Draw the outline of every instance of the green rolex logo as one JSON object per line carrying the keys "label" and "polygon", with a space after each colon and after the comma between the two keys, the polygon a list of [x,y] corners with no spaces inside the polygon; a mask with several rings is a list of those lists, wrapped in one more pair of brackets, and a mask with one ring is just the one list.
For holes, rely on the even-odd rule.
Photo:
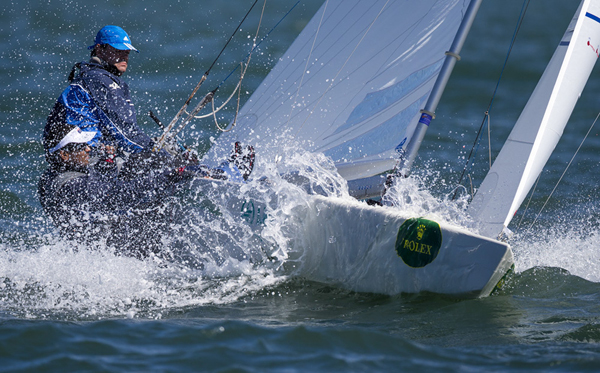
{"label": "green rolex logo", "polygon": [[408,266],[416,268],[423,267],[430,263],[437,257],[442,241],[442,236],[439,224],[433,221],[422,218],[412,218],[407,220],[400,226],[395,245],[396,252]]}

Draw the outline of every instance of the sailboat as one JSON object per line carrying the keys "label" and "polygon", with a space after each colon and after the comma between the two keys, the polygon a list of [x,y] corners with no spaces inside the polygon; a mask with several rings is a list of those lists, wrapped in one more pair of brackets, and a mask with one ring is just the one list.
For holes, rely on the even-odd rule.
{"label": "sailboat", "polygon": [[[365,199],[382,196],[389,173],[407,175],[428,127],[435,118],[435,111],[482,0],[372,0],[326,0],[318,11],[240,111],[236,126],[221,135],[205,157],[205,161],[223,158],[236,141],[254,145],[258,159],[276,164],[285,150],[285,138],[308,151],[323,154],[332,160],[338,173],[347,181],[349,193],[354,199],[324,195],[313,191],[304,205],[294,210],[303,239],[294,245],[302,247],[301,263],[294,275],[355,291],[390,294],[429,292],[461,297],[480,297],[489,295],[514,266],[513,250],[500,237],[541,171],[557,143],[598,56],[600,35],[600,0],[583,0],[540,81],[507,141],[467,210],[475,222],[473,227],[464,227],[419,216],[413,216],[393,206],[375,206],[365,203]],[[231,213],[248,218],[248,224],[259,234],[270,206],[230,193],[223,204]],[[201,188],[224,188],[241,187],[197,179]]]}

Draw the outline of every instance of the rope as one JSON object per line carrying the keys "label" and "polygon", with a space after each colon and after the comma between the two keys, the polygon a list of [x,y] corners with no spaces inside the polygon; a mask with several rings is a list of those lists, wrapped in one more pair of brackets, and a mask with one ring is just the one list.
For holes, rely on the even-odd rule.
{"label": "rope", "polygon": [[[241,66],[241,72],[240,79],[232,93],[222,105],[215,110],[214,101],[212,104],[212,112],[198,116],[193,117],[197,119],[202,119],[214,116],[217,129],[223,132],[228,132],[232,130],[236,123],[239,112],[239,108],[241,96],[241,84],[249,65],[252,53],[260,46],[281,23],[293,10],[300,2],[302,0],[298,0],[286,13],[265,35],[258,44],[256,41],[262,22],[266,5],[266,0],[265,0],[262,11],[256,35],[254,39],[253,47],[247,55],[220,83],[215,90],[219,89],[233,74],[237,69],[237,68]],[[235,117],[230,129],[221,128],[216,119],[216,114],[226,106],[237,92],[238,92],[238,100]]]}
{"label": "rope", "polygon": [[[243,23],[251,11],[258,1],[256,0],[255,1],[234,31],[218,55],[203,76],[181,108],[163,132],[158,141],[154,146],[153,151],[157,151],[163,147],[167,139],[173,139],[185,126],[190,119],[189,116],[179,127],[174,134],[168,134],[179,120],[181,116],[186,110],[187,107],[200,87],[207,78],[211,70]],[[212,99],[212,96],[208,97],[211,93],[208,93],[202,101],[208,98]],[[212,92],[213,96],[216,89]]]}
{"label": "rope", "polygon": [[255,0],[254,2],[241,21],[228,40],[222,49],[209,68],[206,73],[208,76],[208,73],[212,68],[215,64],[226,48],[234,36],[241,27],[241,26],[258,1],[259,0]]}
{"label": "rope", "polygon": [[[224,102],[222,106],[216,109],[215,110],[214,99],[212,102],[212,112],[203,117],[212,115],[214,119],[215,124],[218,130],[222,132],[227,132],[231,131],[236,124],[239,112],[240,103],[241,97],[241,84],[248,65],[246,65],[246,69],[242,68],[240,79],[236,87],[228,99]],[[238,96],[236,110],[234,118],[230,128],[228,129],[225,127],[222,128],[219,124],[216,115],[218,111],[219,111],[227,105],[235,94],[237,90]],[[194,117],[198,119],[198,116]]]}
{"label": "rope", "polygon": [[[300,2],[302,0],[298,0],[288,11],[271,29],[261,40],[254,48],[253,47],[244,60],[248,58],[254,50],[258,48],[270,35],[279,25],[292,11]],[[222,80],[217,89],[221,87],[230,76],[237,70],[238,66],[236,66],[229,74],[226,78]]]}
{"label": "rope", "polygon": [[[240,79],[237,85],[232,94],[224,103],[218,110],[221,110],[231,100],[237,90],[238,96],[236,109],[235,116],[230,128],[227,131],[226,127],[222,128],[219,124],[216,115],[217,111],[215,111],[214,100],[212,102],[212,113],[217,129],[223,132],[228,132],[232,130],[237,123],[237,120],[239,112],[241,97],[241,85],[246,72],[250,63],[251,53],[250,53],[246,61],[245,68],[244,66],[244,62],[241,62],[241,74]],[[257,29],[256,34],[253,40],[253,49],[256,44],[262,21],[267,0],[264,0],[263,6]]]}
{"label": "rope", "polygon": [[492,155],[491,136],[491,117],[488,112],[487,116],[488,120],[487,122],[488,136],[488,145],[489,143],[488,149],[489,167],[491,170],[492,164]]}
{"label": "rope", "polygon": [[537,215],[532,223],[529,228],[530,231],[533,226],[537,221],[538,218],[547,204],[563,178],[583,144],[589,135],[600,116],[600,112],[596,118],[593,122],[589,129],[576,151],[567,165],[564,171],[559,179]]}
{"label": "rope", "polygon": [[537,186],[541,178],[541,173],[536,180],[535,184],[531,193],[530,194],[527,204],[525,208],[517,226],[516,230],[519,230],[523,220],[528,210],[530,203],[531,202],[537,188]]}
{"label": "rope", "polygon": [[[458,184],[461,184],[465,174],[470,170],[469,164],[471,160],[477,152],[478,148],[479,148],[480,136],[484,127],[489,121],[489,114],[492,108],[494,100],[496,95],[505,70],[512,50],[521,27],[530,2],[530,0],[524,0],[524,1],[514,33],[499,77],[487,109],[484,114],[484,117],[476,136],[475,140],[464,167],[458,182]],[[490,144],[490,168],[491,166],[491,142]],[[456,193],[452,199],[453,201],[456,197]]]}
{"label": "rope", "polygon": [[[228,98],[221,106],[216,109],[214,107],[214,101],[213,104],[213,111],[209,113],[201,115],[194,116],[195,119],[202,119],[207,118],[217,113],[225,107],[226,105],[232,98],[238,90],[238,88],[240,85],[242,80],[245,73],[245,71],[243,71],[241,75],[240,79],[237,84],[232,93]],[[243,62],[239,63],[243,65]]]}

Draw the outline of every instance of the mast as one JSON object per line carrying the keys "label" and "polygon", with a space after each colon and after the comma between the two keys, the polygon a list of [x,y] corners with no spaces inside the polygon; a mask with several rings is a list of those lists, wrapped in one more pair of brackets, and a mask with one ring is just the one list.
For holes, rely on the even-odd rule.
{"label": "mast", "polygon": [[459,54],[463,46],[481,4],[483,0],[472,0],[468,7],[451,46],[450,50],[446,52],[446,57],[438,77],[435,83],[431,93],[421,113],[421,117],[418,123],[413,136],[402,154],[394,173],[399,173],[403,175],[408,175],[410,169],[415,159],[420,146],[431,121],[435,118],[435,111],[455,65],[460,58]]}

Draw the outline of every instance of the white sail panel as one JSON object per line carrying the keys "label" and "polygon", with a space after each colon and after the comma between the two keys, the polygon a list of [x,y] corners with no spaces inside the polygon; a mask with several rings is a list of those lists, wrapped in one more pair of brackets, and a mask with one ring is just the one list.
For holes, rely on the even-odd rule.
{"label": "white sail panel", "polygon": [[584,0],[562,39],[557,49],[511,133],[469,207],[469,213],[479,225],[480,234],[490,237],[497,237],[508,224],[532,187],[562,135],[564,129],[597,59],[600,42],[600,5],[589,0]]}
{"label": "white sail panel", "polygon": [[412,133],[438,74],[468,5],[469,0],[327,0],[241,110],[237,124],[231,132],[222,134],[206,159],[227,153],[235,141],[253,144],[261,158],[275,157],[281,152],[282,134],[308,150],[323,152],[335,161],[342,176],[349,180],[367,177],[393,169],[396,152],[403,148]]}

